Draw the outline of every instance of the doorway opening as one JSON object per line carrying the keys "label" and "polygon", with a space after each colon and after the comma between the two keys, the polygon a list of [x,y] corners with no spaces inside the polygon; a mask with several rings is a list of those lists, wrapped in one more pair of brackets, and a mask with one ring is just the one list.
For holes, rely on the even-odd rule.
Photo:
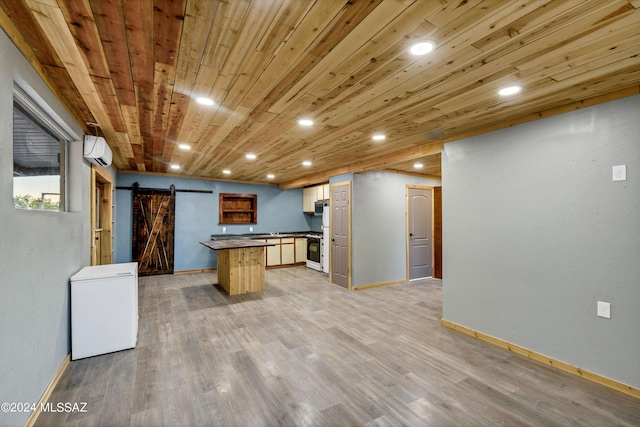
{"label": "doorway opening", "polygon": [[105,170],[92,165],[91,172],[91,254],[90,259],[91,265],[103,265],[112,263],[112,240],[113,218],[113,180],[110,174]]}
{"label": "doorway opening", "polygon": [[407,185],[406,229],[407,243],[407,280],[414,280],[431,277],[442,279],[442,226],[441,187],[417,186]]}

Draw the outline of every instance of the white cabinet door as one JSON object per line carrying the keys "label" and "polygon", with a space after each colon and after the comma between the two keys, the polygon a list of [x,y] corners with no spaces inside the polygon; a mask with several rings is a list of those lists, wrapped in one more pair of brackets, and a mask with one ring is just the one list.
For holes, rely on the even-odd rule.
{"label": "white cabinet door", "polygon": [[309,187],[307,188],[303,188],[303,212],[310,213],[314,213],[314,206],[316,194],[316,190],[315,187]]}
{"label": "white cabinet door", "polygon": [[293,264],[295,261],[295,257],[294,238],[290,238],[286,239],[281,239],[281,264],[284,265]]}
{"label": "white cabinet door", "polygon": [[295,241],[295,262],[298,263],[306,262],[307,256],[307,239],[305,238],[296,238]]}
{"label": "white cabinet door", "polygon": [[280,239],[267,239],[267,243],[275,244],[275,246],[267,246],[266,255],[267,261],[267,266],[274,266],[281,265],[281,255],[280,251],[281,251]]}

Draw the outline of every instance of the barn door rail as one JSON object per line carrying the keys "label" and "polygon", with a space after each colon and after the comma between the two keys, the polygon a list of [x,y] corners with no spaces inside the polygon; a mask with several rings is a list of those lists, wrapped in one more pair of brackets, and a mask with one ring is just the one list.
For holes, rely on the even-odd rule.
{"label": "barn door rail", "polygon": [[205,190],[183,189],[175,189],[175,186],[172,184],[169,189],[155,188],[147,188],[139,187],[139,184],[136,182],[130,186],[117,186],[116,190],[147,191],[172,192],[197,193],[213,194],[213,190]]}

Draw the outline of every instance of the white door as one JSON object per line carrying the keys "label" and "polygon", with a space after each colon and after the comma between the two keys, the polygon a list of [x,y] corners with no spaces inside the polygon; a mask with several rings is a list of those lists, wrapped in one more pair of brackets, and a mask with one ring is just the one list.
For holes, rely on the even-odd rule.
{"label": "white door", "polygon": [[332,211],[331,220],[332,270],[331,279],[333,283],[348,288],[349,286],[349,188],[349,184],[332,187],[331,192],[332,199],[331,206]]}
{"label": "white door", "polygon": [[420,188],[408,188],[408,201],[408,228],[409,234],[408,238],[409,254],[409,280],[432,276],[432,190]]}

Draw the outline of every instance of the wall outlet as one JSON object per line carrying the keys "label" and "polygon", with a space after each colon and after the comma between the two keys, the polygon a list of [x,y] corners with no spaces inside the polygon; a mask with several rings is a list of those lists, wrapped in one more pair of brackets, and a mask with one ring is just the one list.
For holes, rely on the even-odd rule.
{"label": "wall outlet", "polygon": [[226,229],[227,231],[226,227],[222,227],[222,233],[226,233]]}
{"label": "wall outlet", "polygon": [[253,226],[250,226],[249,228],[249,232],[253,232]]}
{"label": "wall outlet", "polygon": [[612,167],[612,171],[613,181],[625,181],[626,179],[626,165],[618,165]]}
{"label": "wall outlet", "polygon": [[611,314],[610,303],[606,302],[598,301],[597,304],[597,316],[605,318],[611,318]]}

